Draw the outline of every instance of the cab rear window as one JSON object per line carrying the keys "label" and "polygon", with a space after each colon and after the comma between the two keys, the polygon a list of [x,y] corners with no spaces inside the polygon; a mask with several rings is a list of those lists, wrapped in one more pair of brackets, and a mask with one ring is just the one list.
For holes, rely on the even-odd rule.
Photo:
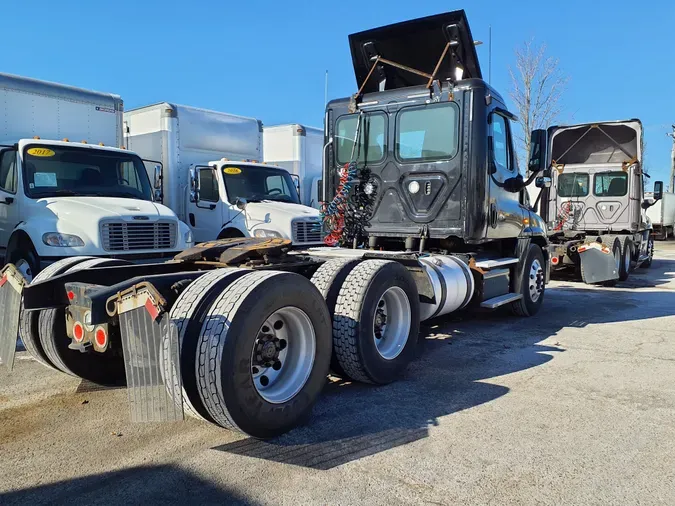
{"label": "cab rear window", "polygon": [[628,180],[627,173],[620,171],[595,174],[594,182],[594,195],[602,197],[620,197],[627,194]]}
{"label": "cab rear window", "polygon": [[558,195],[561,197],[586,197],[589,193],[589,174],[569,173],[564,173],[558,176]]}

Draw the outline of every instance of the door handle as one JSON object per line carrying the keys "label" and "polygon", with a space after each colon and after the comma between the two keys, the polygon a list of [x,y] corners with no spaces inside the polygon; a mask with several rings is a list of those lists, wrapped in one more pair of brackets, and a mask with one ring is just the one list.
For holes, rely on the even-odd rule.
{"label": "door handle", "polygon": [[15,199],[12,197],[6,197],[2,200],[0,200],[0,204],[2,204],[9,205],[13,203]]}

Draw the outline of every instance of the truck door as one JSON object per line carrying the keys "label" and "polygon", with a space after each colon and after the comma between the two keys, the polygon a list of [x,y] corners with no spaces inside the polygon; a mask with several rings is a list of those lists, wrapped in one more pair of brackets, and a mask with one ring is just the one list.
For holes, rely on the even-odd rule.
{"label": "truck door", "polygon": [[516,162],[510,125],[508,118],[497,111],[493,111],[490,117],[489,134],[491,138],[491,152],[488,156],[492,156],[492,163],[488,164],[488,170],[494,171],[490,178],[490,208],[488,214],[489,219],[488,238],[510,238],[519,236],[523,228],[524,208],[520,202],[521,198],[520,194],[507,191],[500,186],[505,180],[518,176],[518,168]]}
{"label": "truck door", "polygon": [[190,168],[191,188],[188,205],[188,224],[192,229],[195,242],[202,242],[214,240],[218,237],[223,221],[223,206],[219,186],[216,168],[208,166],[194,166]]}
{"label": "truck door", "polygon": [[17,151],[13,148],[0,148],[0,249],[4,254],[12,232],[19,220],[19,203],[16,198],[17,190]]}

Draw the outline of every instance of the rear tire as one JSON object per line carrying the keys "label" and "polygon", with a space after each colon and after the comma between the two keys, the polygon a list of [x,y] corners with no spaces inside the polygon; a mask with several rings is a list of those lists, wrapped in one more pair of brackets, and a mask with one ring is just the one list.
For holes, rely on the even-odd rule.
{"label": "rear tire", "polygon": [[[184,410],[186,414],[198,419],[214,422],[201,400],[199,393],[197,381],[197,364],[196,360],[199,336],[203,321],[209,308],[216,298],[231,283],[249,271],[241,269],[226,268],[210,271],[189,284],[187,288],[181,293],[171,309],[170,316],[172,323],[177,327],[180,353],[180,365],[182,381]],[[164,378],[176,377],[169,371],[164,371]],[[165,366],[171,362],[164,362]]]}
{"label": "rear tire", "polygon": [[[24,311],[22,303],[19,331],[20,337],[26,349],[33,358],[41,364],[52,369],[57,369],[48,358],[41,344],[39,334],[39,315],[40,311]],[[33,278],[33,283],[43,281],[64,272],[69,268],[76,264],[92,258],[92,257],[81,256],[62,259],[48,266]]]}
{"label": "rear tire", "polygon": [[[354,267],[360,263],[361,259],[334,259],[326,262],[320,266],[311,279],[312,282],[323,296],[326,303],[332,320],[334,317],[337,300],[340,290],[345,280]],[[348,377],[338,361],[335,353],[332,353],[330,368],[332,372],[343,379]]]}
{"label": "rear tire", "polygon": [[[117,349],[110,347],[105,353],[91,352],[84,353],[69,348],[71,341],[67,334],[65,312],[64,308],[40,310],[38,325],[38,332],[43,349],[50,362],[58,369],[67,374],[98,384],[108,386],[122,385],[126,384],[125,367],[121,348]],[[97,266],[101,267],[107,264],[113,264],[127,263],[119,260],[100,258],[92,258],[70,267],[66,272],[72,272]]]}
{"label": "rear tire", "polygon": [[534,244],[530,244],[524,267],[521,283],[521,294],[524,296],[520,300],[513,302],[510,307],[513,314],[518,316],[527,317],[535,315],[539,310],[543,302],[545,291],[545,275],[544,268],[545,262],[543,253],[540,247]]}
{"label": "rear tire", "polygon": [[622,249],[621,264],[619,276],[619,281],[625,281],[628,279],[630,272],[633,253],[633,243],[630,238],[626,238]]}
{"label": "rear tire", "polygon": [[395,380],[415,357],[417,350],[420,322],[419,296],[414,280],[408,270],[398,262],[386,260],[365,260],[357,265],[349,274],[343,284],[338,295],[333,320],[333,338],[334,352],[341,367],[351,379],[372,384],[386,384]]}
{"label": "rear tire", "polygon": [[[269,271],[250,272],[230,284],[213,303],[206,316],[201,329],[197,354],[198,387],[203,404],[217,424],[225,428],[237,430],[256,438],[266,439],[285,433],[300,424],[309,414],[325,383],[329,368],[331,349],[330,316],[320,293],[306,278],[294,273]],[[259,356],[270,358],[269,351],[278,354],[269,360],[280,361],[279,368],[259,364]],[[268,320],[284,311],[289,312],[287,317],[281,316],[272,325]],[[270,337],[279,335],[287,330],[284,338]],[[282,349],[280,342],[287,340]]]}
{"label": "rear tire", "polygon": [[650,268],[652,264],[653,260],[655,246],[654,244],[654,240],[652,236],[650,236],[648,240],[647,251],[648,249],[648,259],[643,262],[640,266],[640,267],[645,268]]}

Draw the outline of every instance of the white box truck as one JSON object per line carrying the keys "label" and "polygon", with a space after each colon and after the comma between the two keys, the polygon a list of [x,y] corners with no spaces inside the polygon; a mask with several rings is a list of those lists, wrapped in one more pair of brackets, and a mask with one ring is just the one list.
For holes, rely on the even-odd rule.
{"label": "white box truck", "polygon": [[164,102],[124,112],[124,131],[128,148],[150,159],[161,160],[163,172],[155,183],[161,190],[163,202],[191,227],[195,242],[203,242],[221,238],[246,237],[272,237],[290,239],[294,245],[309,245],[321,243],[320,217],[317,210],[300,204],[300,199],[294,182],[288,172],[282,168],[261,163],[263,152],[262,124],[257,119]]}
{"label": "white box truck", "polygon": [[169,257],[192,245],[191,231],[170,209],[153,201],[153,191],[142,160],[137,154],[119,148],[122,144],[123,102],[119,96],[0,73],[0,208],[0,250],[5,262],[15,263],[29,281],[46,266],[62,258],[74,256],[108,257],[138,261]]}
{"label": "white box truck", "polygon": [[263,160],[267,162],[284,168],[297,178],[302,203],[318,209],[320,205],[319,200],[319,191],[322,169],[324,133],[323,129],[295,124],[284,124],[286,125],[268,126],[263,127]]}
{"label": "white box truck", "polygon": [[[647,215],[651,221],[654,235],[659,239],[666,240],[674,235],[675,219],[675,193],[663,193],[661,201],[647,209]],[[653,194],[648,193],[644,194],[647,199],[653,199]]]}

